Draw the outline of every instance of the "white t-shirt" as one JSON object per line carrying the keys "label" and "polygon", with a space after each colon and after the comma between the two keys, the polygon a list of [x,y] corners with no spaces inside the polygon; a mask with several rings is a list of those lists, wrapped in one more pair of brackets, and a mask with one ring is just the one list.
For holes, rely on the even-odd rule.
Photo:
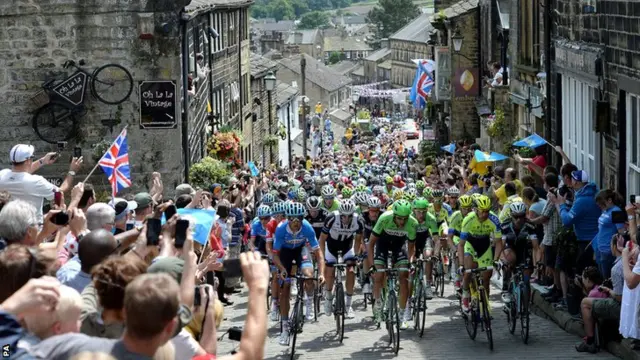
{"label": "white t-shirt", "polygon": [[[633,290],[629,288],[625,282],[622,295],[621,308],[619,331],[623,337],[636,339],[640,338],[639,314],[638,309],[640,305],[640,285]],[[640,254],[632,271],[635,275],[640,275]]]}
{"label": "white t-shirt", "polygon": [[43,215],[42,208],[44,199],[53,200],[55,192],[59,191],[58,187],[52,184],[43,177],[39,175],[35,175],[24,172],[14,172],[10,169],[4,169],[0,171],[0,191],[8,191],[13,199],[19,199],[31,203],[36,209],[37,217],[40,224],[43,220]]}

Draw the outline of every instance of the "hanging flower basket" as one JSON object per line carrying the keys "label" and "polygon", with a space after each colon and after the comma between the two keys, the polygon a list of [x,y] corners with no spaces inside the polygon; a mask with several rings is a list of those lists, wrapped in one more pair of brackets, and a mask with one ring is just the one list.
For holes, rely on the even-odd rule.
{"label": "hanging flower basket", "polygon": [[280,138],[282,140],[286,140],[287,138],[287,130],[283,124],[279,122],[279,126],[277,134]]}
{"label": "hanging flower basket", "polygon": [[276,135],[267,135],[263,141],[263,145],[266,146],[273,147],[278,145],[279,143],[280,138]]}
{"label": "hanging flower basket", "polygon": [[504,136],[506,132],[506,125],[504,111],[500,109],[495,109],[495,115],[488,118],[487,125],[487,135],[493,138]]}
{"label": "hanging flower basket", "polygon": [[208,153],[211,157],[222,160],[228,160],[236,157],[237,156],[241,140],[239,136],[234,132],[219,132],[209,139],[207,146]]}
{"label": "hanging flower basket", "polygon": [[95,162],[99,162],[100,160],[108,150],[112,144],[112,142],[107,140],[103,140],[93,145],[92,158]]}

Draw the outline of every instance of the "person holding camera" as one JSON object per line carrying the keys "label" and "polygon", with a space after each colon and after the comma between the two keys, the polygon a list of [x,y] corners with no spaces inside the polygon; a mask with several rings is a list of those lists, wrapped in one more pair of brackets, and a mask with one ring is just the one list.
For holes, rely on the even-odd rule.
{"label": "person holding camera", "polygon": [[606,189],[600,191],[596,197],[596,202],[602,211],[598,221],[598,232],[593,241],[594,245],[596,263],[600,272],[605,279],[610,277],[615,258],[611,249],[611,238],[618,233],[622,233],[627,219],[626,215],[619,206],[623,202],[622,196],[613,190]]}

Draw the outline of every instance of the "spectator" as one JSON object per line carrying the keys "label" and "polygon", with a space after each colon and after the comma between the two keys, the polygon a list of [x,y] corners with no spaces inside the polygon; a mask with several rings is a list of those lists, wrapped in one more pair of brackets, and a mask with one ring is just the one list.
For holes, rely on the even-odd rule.
{"label": "spectator", "polygon": [[43,224],[38,218],[38,214],[37,210],[31,203],[21,200],[13,200],[5,205],[0,213],[0,237],[5,241],[7,245],[14,244],[22,244],[30,246],[34,246],[38,245],[38,228]]}
{"label": "spectator", "polygon": [[596,263],[600,272],[604,278],[609,278],[615,258],[611,250],[611,239],[617,232],[622,233],[624,230],[624,219],[627,215],[623,213],[623,222],[619,223],[613,223],[612,212],[623,212],[617,204],[623,204],[622,196],[610,189],[600,190],[595,200],[602,212],[598,220],[598,231],[595,238],[593,239]]}
{"label": "spectator", "polygon": [[[83,232],[77,235],[84,235],[90,231],[100,229],[104,229],[115,234],[115,221],[116,213],[113,207],[104,203],[93,203],[89,208],[84,211],[87,224]],[[76,255],[79,247],[78,241],[78,237],[71,232],[67,234],[65,241],[64,248],[67,253],[67,259]]]}
{"label": "spectator", "polygon": [[193,197],[188,194],[184,194],[177,197],[175,203],[177,209],[187,208],[193,201]]}
{"label": "spectator", "polygon": [[516,194],[520,195],[522,191],[523,187],[522,182],[518,179],[517,175],[517,171],[513,168],[507,168],[504,172],[504,183],[495,191],[495,195],[500,205],[503,206],[507,203],[508,197],[509,195],[506,193],[505,188],[506,183],[513,182],[516,188]]}
{"label": "spectator", "polygon": [[532,158],[522,158],[518,153],[513,157],[516,161],[524,165],[527,165],[527,167],[531,173],[539,177],[544,175],[544,170],[547,165],[545,155],[547,151],[546,146],[543,145],[533,149],[537,155]]}
{"label": "spectator", "polygon": [[[568,283],[565,277],[563,284],[560,278],[560,272],[556,270],[556,264],[557,250],[554,241],[557,232],[562,226],[561,219],[553,201],[548,200],[540,215],[531,221],[535,224],[542,224],[544,233],[543,240],[541,244],[546,270],[546,274],[553,279],[554,286],[548,294],[547,299],[553,302],[566,298],[568,291]],[[559,182],[557,174],[553,173],[547,173],[544,179],[544,186],[545,190],[557,189]]]}
{"label": "spectator", "polygon": [[83,306],[80,318],[82,323],[80,331],[84,334],[103,338],[116,339],[120,338],[124,331],[124,299],[126,286],[138,276],[146,272],[147,266],[141,259],[132,257],[111,256],[92,269],[92,283],[86,286],[82,294]]}
{"label": "spectator", "polygon": [[131,207],[129,202],[125,200],[121,199],[116,199],[114,207],[115,216],[114,217],[114,221],[115,225],[114,235],[120,234],[128,230],[127,226],[131,212],[130,207]]}
{"label": "spectator", "polygon": [[533,188],[540,199],[542,199],[546,200],[547,192],[543,187],[539,186],[533,176],[529,175],[524,175],[521,180],[524,187],[529,187]]}
{"label": "spectator", "polygon": [[[228,257],[231,259],[237,259],[241,251],[244,226],[245,225],[243,212],[242,210],[242,199],[239,188],[237,184],[230,185],[230,194],[229,198],[231,206],[229,213],[229,221],[231,221],[231,240],[229,243]],[[239,292],[242,287],[239,277],[226,278],[226,286],[223,290],[228,293],[234,293]]]}
{"label": "spectator", "polygon": [[[523,202],[527,205],[528,209],[527,217],[531,220],[535,219],[541,216],[543,210],[546,205],[547,201],[539,198],[535,190],[531,187],[526,187],[523,189],[522,196]],[[538,235],[537,239],[532,242],[534,262],[536,264],[540,263],[543,259],[544,255],[538,239],[543,239],[544,233],[542,225],[538,224],[537,223],[536,228]],[[535,271],[536,278],[541,279],[543,278],[544,274],[539,274]]]}
{"label": "spectator", "polygon": [[142,192],[135,195],[133,200],[135,203],[135,211],[135,226],[142,226],[145,218],[153,213],[154,201],[150,194],[146,192]]}
{"label": "spectator", "polygon": [[184,195],[188,195],[192,197],[192,198],[195,196],[196,192],[191,185],[187,184],[181,184],[176,187],[175,192],[175,197],[176,201],[180,196]]}
{"label": "spectator", "polygon": [[54,276],[58,267],[56,261],[55,255],[52,251],[35,248],[30,248],[24,245],[16,244],[8,246],[4,251],[0,252],[0,285],[0,302],[4,301],[26,284],[31,278],[39,278],[43,276]]}
{"label": "spectator", "polygon": [[566,179],[570,182],[564,184],[571,187],[575,191],[574,200],[571,206],[567,204],[567,196],[560,193],[551,196],[550,200],[555,203],[564,226],[573,226],[578,241],[577,272],[581,272],[586,267],[592,264],[592,262],[595,246],[592,241],[596,236],[598,232],[598,219],[601,214],[601,210],[597,205],[595,198],[597,191],[597,187],[595,183],[589,182],[589,177],[586,171],[581,170],[571,172],[571,177]]}
{"label": "spectator", "polygon": [[640,287],[637,286],[640,284],[640,258],[637,243],[628,242],[622,253],[622,266],[624,278],[624,284],[621,302],[620,322],[619,331],[621,335],[625,338],[631,339],[635,347],[637,347],[638,339],[640,339],[640,328],[638,322],[640,303]]}
{"label": "spectator", "polygon": [[624,287],[624,279],[623,264],[621,256],[623,250],[629,238],[621,234],[612,237],[610,243],[611,252],[616,258],[611,273],[612,288],[602,287],[603,292],[609,296],[606,299],[589,297],[584,298],[581,303],[581,312],[586,336],[581,343],[576,346],[577,352],[585,352],[596,353],[598,350],[595,339],[595,325],[597,320],[620,320],[622,295]]}
{"label": "spectator", "polygon": [[517,188],[515,182],[510,181],[503,185],[505,193],[507,197],[503,207],[499,215],[499,219],[501,223],[502,223],[510,219],[510,210],[509,208],[510,204],[517,202],[523,202],[522,198],[517,194]]}
{"label": "spectator", "polygon": [[12,165],[11,169],[4,169],[0,171],[0,189],[6,191],[15,199],[23,200],[33,205],[36,210],[37,223],[42,223],[43,219],[43,215],[42,208],[44,199],[53,200],[56,192],[66,192],[70,190],[72,186],[73,178],[82,165],[82,157],[78,158],[73,158],[69,169],[63,182],[59,188],[52,184],[43,177],[39,175],[33,175],[41,166],[52,164],[58,159],[58,153],[49,153],[42,158],[34,162],[34,149],[33,145],[17,144],[10,150],[9,159]]}
{"label": "spectator", "polygon": [[95,203],[96,203],[95,191],[93,186],[87,183],[83,183],[83,191],[80,199],[78,203],[77,207],[81,209],[86,213],[89,207]]}
{"label": "spectator", "polygon": [[79,292],[82,292],[86,286],[90,284],[91,280],[90,276],[92,269],[115,251],[117,247],[117,243],[112,233],[104,229],[97,229],[80,238],[78,249],[78,255],[73,257],[59,269],[56,275],[60,282],[73,288]]}

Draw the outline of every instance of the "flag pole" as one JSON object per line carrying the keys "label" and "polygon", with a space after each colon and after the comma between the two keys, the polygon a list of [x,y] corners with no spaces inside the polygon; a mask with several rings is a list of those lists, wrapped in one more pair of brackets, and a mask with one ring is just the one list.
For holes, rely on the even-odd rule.
{"label": "flag pole", "polygon": [[[90,172],[82,182],[83,183],[85,183],[92,175],[98,167],[99,165],[99,160]],[[125,125],[125,127],[123,129],[119,134],[123,133],[122,132],[123,131],[127,129],[128,125]],[[106,155],[106,152],[105,153]],[[104,154],[103,155],[104,157]]]}

